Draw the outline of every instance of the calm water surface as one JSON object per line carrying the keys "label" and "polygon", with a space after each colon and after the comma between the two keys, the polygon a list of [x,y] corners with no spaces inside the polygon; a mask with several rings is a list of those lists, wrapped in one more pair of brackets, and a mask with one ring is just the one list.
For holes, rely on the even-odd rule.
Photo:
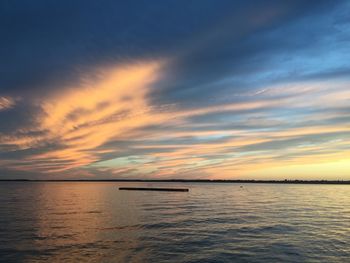
{"label": "calm water surface", "polygon": [[[332,185],[290,185],[244,184],[242,189],[239,184],[222,184],[120,183],[47,183],[14,182],[0,184],[0,262],[7,262],[350,262],[350,186]],[[119,191],[118,186],[132,186],[155,187],[160,185],[164,187],[189,187],[191,192],[147,192]]]}

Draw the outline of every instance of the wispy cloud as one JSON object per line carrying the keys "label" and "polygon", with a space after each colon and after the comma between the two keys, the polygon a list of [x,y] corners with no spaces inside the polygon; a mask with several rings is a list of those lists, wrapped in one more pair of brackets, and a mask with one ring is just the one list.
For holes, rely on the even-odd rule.
{"label": "wispy cloud", "polygon": [[113,176],[164,177],[202,176],[213,178],[229,178],[251,173],[256,170],[284,165],[310,164],[339,161],[349,157],[339,153],[350,149],[350,115],[348,104],[350,94],[347,90],[348,82],[306,82],[288,85],[265,87],[262,92],[244,95],[243,102],[235,102],[185,109],[175,105],[152,105],[148,97],[156,84],[162,77],[163,62],[152,61],[126,65],[121,65],[99,71],[95,80],[86,82],[77,87],[65,87],[63,92],[55,93],[38,102],[42,109],[35,118],[39,126],[34,129],[12,136],[2,136],[1,141],[3,151],[14,157],[2,160],[4,165],[19,170],[39,171],[52,174],[80,170],[91,174],[107,172]]}
{"label": "wispy cloud", "polygon": [[[350,139],[349,45],[350,35],[346,1],[288,1],[281,3],[274,1],[239,3],[228,1],[218,5],[209,0],[187,3],[150,4],[137,6],[117,3],[98,4],[93,1],[77,1],[73,4],[63,1],[50,5],[40,1],[28,6],[14,2],[0,9],[5,11],[0,20],[6,25],[13,23],[13,17],[23,18],[20,24],[6,27],[0,47],[0,55],[5,63],[0,66],[0,165],[5,173],[32,176],[78,177],[97,176],[107,177],[184,178],[253,178],[310,177],[349,178],[341,169],[349,159]],[[337,173],[331,173],[332,166]]]}
{"label": "wispy cloud", "polygon": [[9,109],[13,107],[15,104],[15,100],[9,97],[0,97],[0,111],[3,110]]}
{"label": "wispy cloud", "polygon": [[[23,134],[2,137],[2,144],[11,144],[15,150],[41,148],[38,154],[32,153],[23,160],[26,165],[26,169],[44,169],[49,172],[54,171],[65,170],[90,163],[96,160],[95,154],[89,153],[99,146],[118,135],[127,133],[130,129],[144,125],[150,122],[150,109],[145,100],[149,89],[146,87],[159,78],[160,62],[147,62],[133,65],[123,65],[101,71],[97,80],[83,84],[79,87],[65,88],[64,92],[55,93],[39,102],[42,111],[35,117],[38,126]],[[53,146],[45,149],[48,144]],[[17,167],[22,167],[16,163]]]}

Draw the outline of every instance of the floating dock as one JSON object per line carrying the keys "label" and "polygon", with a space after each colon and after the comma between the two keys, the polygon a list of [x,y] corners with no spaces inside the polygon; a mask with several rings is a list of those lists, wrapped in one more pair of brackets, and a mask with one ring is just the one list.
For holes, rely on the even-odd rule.
{"label": "floating dock", "polygon": [[164,191],[181,192],[189,192],[189,189],[185,188],[152,188],[128,187],[120,187],[119,190],[123,190],[138,191]]}

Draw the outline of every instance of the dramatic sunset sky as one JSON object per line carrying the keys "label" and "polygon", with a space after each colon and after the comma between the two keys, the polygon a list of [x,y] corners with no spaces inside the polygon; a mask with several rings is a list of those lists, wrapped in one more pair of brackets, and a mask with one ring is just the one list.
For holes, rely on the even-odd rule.
{"label": "dramatic sunset sky", "polygon": [[301,1],[163,0],[156,1],[24,0],[2,0],[0,7],[0,178],[55,179],[167,178],[253,179],[350,179],[350,1]]}

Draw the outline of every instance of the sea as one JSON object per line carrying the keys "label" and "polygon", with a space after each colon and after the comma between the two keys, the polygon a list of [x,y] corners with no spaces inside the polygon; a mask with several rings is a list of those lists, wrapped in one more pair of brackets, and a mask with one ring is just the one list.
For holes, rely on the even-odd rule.
{"label": "sea", "polygon": [[[198,262],[350,262],[350,185],[257,184],[217,183],[149,183],[115,182],[0,182],[0,262]],[[174,187],[189,188],[189,192],[164,192],[120,191],[118,187]]]}

